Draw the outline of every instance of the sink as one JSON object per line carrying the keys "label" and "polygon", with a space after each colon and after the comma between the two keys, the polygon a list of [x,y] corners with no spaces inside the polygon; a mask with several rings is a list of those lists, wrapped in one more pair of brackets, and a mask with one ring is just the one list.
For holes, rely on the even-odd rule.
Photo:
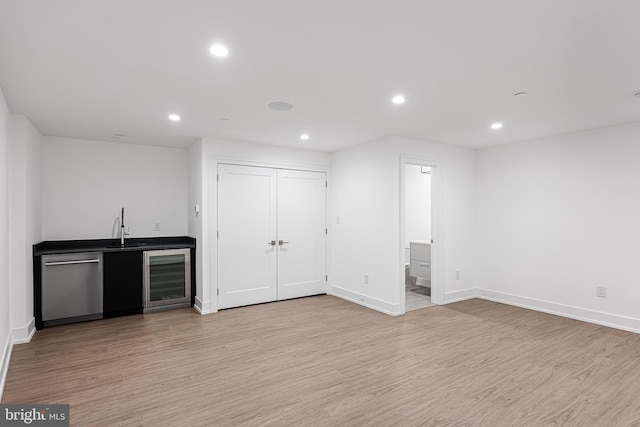
{"label": "sink", "polygon": [[140,247],[147,246],[147,243],[125,243],[125,244],[124,248],[121,247],[121,245],[112,245],[106,246],[106,248],[111,249],[121,249],[134,248]]}

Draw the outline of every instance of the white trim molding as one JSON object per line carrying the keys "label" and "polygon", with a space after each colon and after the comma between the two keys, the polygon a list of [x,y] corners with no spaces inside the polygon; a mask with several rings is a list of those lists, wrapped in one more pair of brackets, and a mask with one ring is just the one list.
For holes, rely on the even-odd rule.
{"label": "white trim molding", "polygon": [[477,289],[473,288],[448,292],[444,293],[443,304],[448,304],[476,298],[478,298]]}
{"label": "white trim molding", "polygon": [[199,312],[202,315],[210,314],[214,312],[211,308],[211,304],[209,301],[203,302],[197,295],[195,298],[195,302],[194,306],[195,310]]}
{"label": "white trim molding", "polygon": [[28,324],[24,327],[12,329],[12,344],[20,344],[29,343],[34,335],[36,330],[35,325],[35,319],[36,318],[32,317]]}
{"label": "white trim molding", "polygon": [[640,319],[592,310],[564,304],[500,292],[483,289],[477,289],[477,296],[482,299],[506,304],[560,316],[591,323],[623,330],[636,333],[640,333]]}
{"label": "white trim molding", "polygon": [[0,401],[1,401],[8,372],[9,364],[11,356],[13,345],[11,337],[11,330],[6,338],[6,342],[5,347],[2,351],[0,362]]}
{"label": "white trim molding", "polygon": [[392,316],[398,316],[402,314],[400,304],[391,303],[375,298],[349,290],[332,284],[329,288],[328,294],[366,307]]}
{"label": "white trim molding", "polygon": [[[609,313],[548,301],[501,292],[484,289],[469,288],[445,293],[443,304],[444,305],[477,298],[559,316],[640,334],[640,318],[636,318]],[[330,287],[329,294],[392,316],[401,315],[400,304],[394,304],[364,295],[334,285]]]}

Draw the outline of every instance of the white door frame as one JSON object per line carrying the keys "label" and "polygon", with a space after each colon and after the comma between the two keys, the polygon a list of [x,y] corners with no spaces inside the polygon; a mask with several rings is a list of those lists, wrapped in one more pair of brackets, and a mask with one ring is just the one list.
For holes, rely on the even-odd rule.
{"label": "white door frame", "polygon": [[[207,193],[209,200],[203,200],[203,205],[208,206],[210,214],[203,217],[203,230],[202,228],[204,257],[203,274],[203,288],[209,287],[209,297],[208,312],[218,312],[218,300],[217,296],[218,288],[218,249],[217,230],[218,218],[217,181],[218,165],[222,163],[243,166],[250,166],[307,171],[326,173],[327,180],[329,184],[326,194],[326,215],[329,232],[327,239],[327,275],[331,276],[331,266],[329,253],[331,234],[331,227],[329,219],[330,208],[329,204],[330,178],[330,173],[327,167],[311,165],[298,165],[274,163],[248,160],[210,155],[207,162],[209,166],[209,174],[207,178],[209,185]],[[327,282],[327,292],[330,286]]]}
{"label": "white door frame", "polygon": [[437,161],[401,155],[400,160],[400,223],[398,260],[400,276],[399,285],[400,314],[405,314],[406,310],[405,303],[405,232],[406,228],[405,219],[405,165],[413,165],[426,166],[432,168],[431,173],[431,234],[433,242],[431,250],[431,299],[432,303],[439,305],[444,303],[444,288],[442,278],[442,273],[444,269],[442,219],[442,163]]}

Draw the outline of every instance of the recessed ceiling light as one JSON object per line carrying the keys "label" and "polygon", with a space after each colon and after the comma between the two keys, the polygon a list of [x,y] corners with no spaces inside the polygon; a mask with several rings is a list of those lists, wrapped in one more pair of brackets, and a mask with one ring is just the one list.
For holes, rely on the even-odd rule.
{"label": "recessed ceiling light", "polygon": [[491,129],[497,130],[502,128],[503,126],[503,124],[499,122],[498,122],[491,124]]}
{"label": "recessed ceiling light", "polygon": [[301,136],[300,134],[300,139],[305,141],[310,139],[310,136],[307,134],[302,134]]}
{"label": "recessed ceiling light", "polygon": [[181,117],[179,115],[175,114],[171,114],[167,117],[172,121],[177,122],[181,120]]}
{"label": "recessed ceiling light", "polygon": [[640,91],[638,91],[633,94],[635,97],[639,97],[640,99]]}
{"label": "recessed ceiling light", "polygon": [[230,119],[225,117],[221,117],[220,119],[219,117],[219,121],[227,122],[231,120]]}
{"label": "recessed ceiling light", "polygon": [[293,104],[286,102],[272,102],[268,104],[268,107],[273,110],[280,111],[284,111],[289,110],[293,108]]}
{"label": "recessed ceiling light", "polygon": [[402,95],[397,95],[392,98],[392,102],[395,104],[401,104],[405,102],[405,97]]}
{"label": "recessed ceiling light", "polygon": [[228,56],[228,49],[224,46],[220,44],[213,44],[210,49],[210,53],[215,56],[220,58]]}
{"label": "recessed ceiling light", "polygon": [[515,97],[523,97],[527,95],[528,95],[528,93],[523,91],[524,92],[518,92],[513,95]]}

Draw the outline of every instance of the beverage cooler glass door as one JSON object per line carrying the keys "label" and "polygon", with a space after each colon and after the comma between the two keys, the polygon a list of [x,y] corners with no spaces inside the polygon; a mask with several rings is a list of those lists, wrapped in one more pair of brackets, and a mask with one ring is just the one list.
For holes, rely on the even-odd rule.
{"label": "beverage cooler glass door", "polygon": [[168,249],[170,250],[144,251],[144,273],[145,295],[145,311],[151,311],[155,309],[185,307],[190,305],[191,296],[190,263],[190,249]]}

